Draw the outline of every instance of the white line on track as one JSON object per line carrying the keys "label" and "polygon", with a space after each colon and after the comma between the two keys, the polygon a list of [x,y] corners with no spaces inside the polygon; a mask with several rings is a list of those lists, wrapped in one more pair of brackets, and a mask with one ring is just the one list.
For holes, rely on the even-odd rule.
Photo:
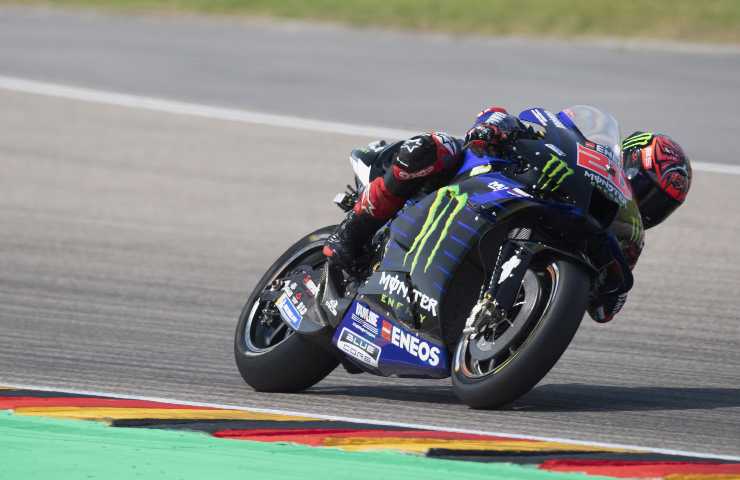
{"label": "white line on track", "polygon": [[73,100],[147,110],[165,113],[185,115],[211,119],[230,121],[278,127],[285,127],[316,132],[349,135],[364,136],[376,138],[405,138],[418,134],[419,132],[372,126],[357,125],[273,114],[237,109],[227,108],[120,93],[41,82],[6,76],[0,76],[0,88],[7,90]]}
{"label": "white line on track", "polygon": [[[121,93],[56,84],[0,75],[0,89],[66,99],[173,114],[278,127],[284,127],[316,132],[379,138],[391,138],[402,139],[418,134],[417,131],[327,121],[228,108]],[[692,162],[695,171],[740,175],[740,166],[702,162]]]}
{"label": "white line on track", "polygon": [[96,391],[81,390],[9,383],[0,380],[0,387],[7,387],[15,389],[67,393],[72,394],[110,397],[122,399],[151,401],[184,405],[198,407],[203,407],[282,415],[309,417],[323,420],[338,421],[386,426],[391,426],[438,431],[506,437],[517,439],[563,443],[568,443],[576,445],[598,447],[609,449],[633,450],[641,452],[731,461],[740,461],[740,456],[694,452],[670,449],[653,448],[641,446],[599,442],[584,441],[555,437],[550,437],[516,434],[503,432],[452,428],[421,424],[393,422],[351,417],[347,417],[286,410],[260,408],[234,405],[187,401],[174,399]]}

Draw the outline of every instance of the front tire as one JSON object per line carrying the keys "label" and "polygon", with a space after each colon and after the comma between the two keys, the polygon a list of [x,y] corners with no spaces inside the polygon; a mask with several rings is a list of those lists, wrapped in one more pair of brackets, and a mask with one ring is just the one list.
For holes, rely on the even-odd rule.
{"label": "front tire", "polygon": [[[474,408],[496,408],[510,403],[530,390],[547,374],[567,348],[579,326],[586,310],[590,285],[590,275],[580,266],[566,259],[552,259],[544,262],[534,262],[525,276],[520,293],[521,298],[519,314],[508,324],[521,330],[509,334],[505,331],[496,338],[491,338],[489,348],[502,349],[502,341],[509,341],[500,356],[484,363],[475,359],[471,352],[471,341],[468,336],[463,336],[457,344],[451,374],[454,393],[465,403]],[[485,343],[485,339],[481,337],[476,341]],[[521,315],[530,317],[520,319]]]}
{"label": "front tire", "polygon": [[243,379],[257,391],[272,392],[298,392],[316,384],[336,368],[339,362],[336,356],[319,346],[294,333],[282,320],[273,305],[258,301],[263,290],[275,280],[285,276],[298,266],[308,264],[316,268],[326,261],[321,251],[326,239],[337,227],[329,226],[318,230],[304,237],[288,249],[270,268],[259,281],[246,303],[240,315],[236,331],[234,347],[236,364]]}

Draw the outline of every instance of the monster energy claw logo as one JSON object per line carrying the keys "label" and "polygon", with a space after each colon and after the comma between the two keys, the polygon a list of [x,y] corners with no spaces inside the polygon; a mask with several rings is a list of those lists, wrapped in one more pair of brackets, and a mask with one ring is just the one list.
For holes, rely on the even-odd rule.
{"label": "monster energy claw logo", "polygon": [[[425,273],[431,265],[439,247],[448,234],[449,229],[459,212],[465,207],[468,197],[468,193],[460,193],[458,184],[439,189],[434,200],[430,206],[426,219],[420,231],[414,240],[409,250],[404,257],[404,266],[409,258],[413,254],[410,272],[415,270],[420,254],[424,249],[427,242],[440,225],[442,219],[446,217],[443,228],[436,243],[430,253],[424,267]],[[448,200],[442,208],[445,199]]]}
{"label": "monster energy claw logo", "polygon": [[563,160],[552,154],[550,160],[546,163],[538,180],[536,186],[537,189],[544,190],[556,191],[567,177],[574,174],[574,170]]}
{"label": "monster energy claw logo", "polygon": [[647,132],[633,135],[629,137],[624,140],[622,145],[622,149],[625,150],[636,147],[642,147],[646,145],[651,141],[653,137],[653,133]]}

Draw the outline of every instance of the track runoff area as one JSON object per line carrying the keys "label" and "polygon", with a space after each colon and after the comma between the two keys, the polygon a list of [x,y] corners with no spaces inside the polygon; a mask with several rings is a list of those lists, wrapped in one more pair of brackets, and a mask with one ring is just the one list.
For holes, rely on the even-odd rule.
{"label": "track runoff area", "polygon": [[[51,390],[42,386],[6,385],[0,391],[0,409],[8,411],[0,418],[1,437],[17,453],[8,472],[20,474],[32,464],[39,475],[62,471],[80,450],[88,452],[86,458],[74,463],[99,472],[115,463],[105,456],[106,451],[130,460],[119,464],[124,474],[145,464],[172,467],[171,473],[187,477],[205,473],[196,465],[207,465],[224,477],[245,474],[245,457],[254,460],[250,467],[274,476],[283,471],[281,457],[296,468],[290,474],[303,473],[299,466],[317,471],[344,469],[360,476],[360,472],[398,471],[407,468],[431,478],[455,475],[467,478],[540,478],[538,474],[556,478],[582,478],[583,474],[638,478],[734,478],[740,475],[740,457],[673,450],[645,449],[637,446],[576,441],[557,438],[525,436],[510,433],[443,428],[427,425],[378,422],[366,419],[321,415],[304,412],[261,409],[96,392]],[[313,120],[117,93],[0,76],[0,89],[43,96],[189,116],[311,131],[374,137],[401,138],[416,133],[402,130]],[[76,440],[44,462],[23,461],[22,454],[34,449],[22,447],[30,430],[49,440],[48,450],[62,438]],[[694,170],[739,175],[740,166],[696,162]],[[141,444],[150,445],[157,459],[148,464],[141,456]],[[112,429],[105,427],[156,427],[145,430]],[[449,467],[438,460],[467,460]],[[67,478],[77,478],[82,470],[74,470]],[[268,453],[273,461],[259,464]],[[249,440],[245,442],[222,443],[233,439]],[[70,419],[91,420],[83,425]],[[100,447],[99,455],[89,455]],[[298,457],[309,463],[296,463]],[[232,465],[235,456],[241,460]]]}
{"label": "track runoff area", "polygon": [[85,391],[62,391],[22,385],[0,385],[0,444],[5,444],[2,470],[12,478],[56,478],[64,480],[104,475],[108,478],[201,478],[217,475],[220,479],[297,477],[312,479],[350,475],[358,479],[374,479],[380,476],[437,479],[459,478],[472,479],[573,480],[593,478],[629,478],[679,480],[726,480],[740,477],[740,458],[667,450],[650,450],[632,446],[577,442],[554,438],[538,438],[508,434],[446,429],[425,425],[385,423],[361,419],[272,410]]}

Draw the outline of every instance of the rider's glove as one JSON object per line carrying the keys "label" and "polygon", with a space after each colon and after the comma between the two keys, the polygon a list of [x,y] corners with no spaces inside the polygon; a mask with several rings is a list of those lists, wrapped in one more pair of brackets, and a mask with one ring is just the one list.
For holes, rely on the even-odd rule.
{"label": "rider's glove", "polygon": [[483,123],[476,125],[467,132],[465,139],[465,147],[470,148],[475,154],[496,154],[501,152],[502,148],[513,143],[519,138],[529,136],[529,130],[518,118],[507,113],[499,112],[495,112]]}
{"label": "rider's glove", "polygon": [[592,319],[600,323],[605,323],[611,321],[617,313],[621,310],[625,303],[627,298],[627,293],[618,294],[605,295],[591,301],[587,309],[588,312]]}

